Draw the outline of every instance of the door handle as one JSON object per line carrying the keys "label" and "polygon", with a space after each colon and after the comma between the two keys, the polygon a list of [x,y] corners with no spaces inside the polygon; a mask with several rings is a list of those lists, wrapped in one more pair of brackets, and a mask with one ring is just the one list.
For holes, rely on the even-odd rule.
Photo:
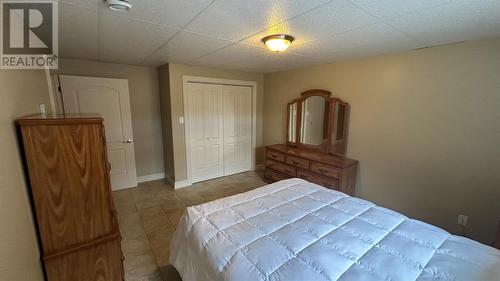
{"label": "door handle", "polygon": [[129,144],[133,143],[133,140],[129,139],[128,140],[122,141],[122,143],[126,143]]}

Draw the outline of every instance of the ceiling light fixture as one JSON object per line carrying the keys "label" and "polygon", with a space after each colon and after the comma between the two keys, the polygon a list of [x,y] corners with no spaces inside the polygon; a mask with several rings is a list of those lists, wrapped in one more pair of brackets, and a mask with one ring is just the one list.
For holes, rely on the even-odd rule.
{"label": "ceiling light fixture", "polygon": [[109,9],[116,11],[122,12],[130,10],[132,8],[132,4],[129,1],[125,0],[106,0]]}
{"label": "ceiling light fixture", "polygon": [[275,35],[270,35],[263,38],[262,37],[262,42],[271,50],[276,52],[280,52],[286,50],[290,45],[294,39],[292,36],[284,34],[273,34]]}

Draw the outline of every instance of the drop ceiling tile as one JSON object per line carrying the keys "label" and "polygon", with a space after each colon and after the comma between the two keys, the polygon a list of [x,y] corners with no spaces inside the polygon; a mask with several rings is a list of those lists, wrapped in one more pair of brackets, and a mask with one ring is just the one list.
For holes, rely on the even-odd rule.
{"label": "drop ceiling tile", "polygon": [[347,32],[329,38],[325,38],[311,42],[298,46],[293,47],[294,53],[308,59],[313,63],[318,62],[329,63],[340,59],[364,57],[407,50],[423,47],[422,43],[412,39],[403,34],[384,23],[379,23]]}
{"label": "drop ceiling tile", "polygon": [[64,3],[59,3],[59,53],[60,57],[74,58],[94,60],[99,60],[98,37],[98,19],[97,10],[91,10]]}
{"label": "drop ceiling tile", "polygon": [[216,1],[187,26],[186,30],[203,34],[218,38],[222,38],[227,40],[238,41],[254,33],[264,30],[269,27],[290,18],[320,6],[328,2],[328,0],[293,1],[283,0],[261,0],[257,1],[239,0],[222,0]]}
{"label": "drop ceiling tile", "polygon": [[337,0],[329,3],[316,10],[303,14],[285,22],[271,27],[265,31],[254,35],[242,42],[254,45],[260,45],[262,38],[268,35],[282,33],[288,34],[294,36],[295,40],[294,44],[302,44],[319,39],[325,36],[339,34],[351,30],[379,22],[377,18],[351,4],[348,0]]}
{"label": "drop ceiling tile", "polygon": [[368,53],[370,50],[381,49],[386,49],[388,52],[423,47],[422,43],[409,37],[390,26],[384,23],[377,23],[379,24],[372,25],[341,34],[332,37],[331,41],[331,50],[336,52],[348,50],[356,48],[366,50]]}
{"label": "drop ceiling tile", "polygon": [[160,66],[169,62],[169,60],[166,54],[155,54],[153,55],[148,57],[142,61],[141,61],[140,65],[153,66]]}
{"label": "drop ceiling tile", "polygon": [[115,12],[108,9],[104,11],[115,14],[118,13],[123,16],[132,18],[138,20],[176,28],[182,28],[200,12],[208,6],[214,0],[131,0],[133,7],[131,10],[125,13]]}
{"label": "drop ceiling tile", "polygon": [[233,44],[233,42],[201,35],[185,31],[181,31],[175,35],[173,39],[160,49],[155,55],[164,56],[168,57],[169,61],[179,63],[186,63],[226,46]]}
{"label": "drop ceiling tile", "polygon": [[135,21],[128,18],[116,16],[109,14],[102,14],[101,18],[100,41],[100,60],[124,63],[140,63],[143,59],[157,50],[161,45],[172,37],[178,30],[158,25]]}
{"label": "drop ceiling tile", "polygon": [[445,4],[449,3],[453,0],[379,0],[375,1],[371,0],[352,0],[350,1],[369,12],[381,17],[388,19],[400,16],[407,14],[416,12],[430,8],[436,7]]}
{"label": "drop ceiling tile", "polygon": [[250,72],[267,73],[279,71],[287,69],[291,69],[301,67],[308,64],[302,57],[289,53],[268,53],[268,54],[255,57],[237,62],[232,63],[227,67],[231,68]]}
{"label": "drop ceiling tile", "polygon": [[237,43],[224,48],[208,54],[200,58],[192,63],[199,63],[205,66],[223,66],[228,65],[235,62],[253,58],[254,57],[265,55],[269,51],[265,49]]}
{"label": "drop ceiling tile", "polygon": [[98,10],[97,9],[102,2],[103,1],[97,0],[62,0],[58,3],[70,4],[68,5],[74,5],[85,8],[94,10]]}
{"label": "drop ceiling tile", "polygon": [[471,1],[464,0],[460,1],[455,1],[450,4],[437,7],[405,16],[392,19],[388,21],[393,26],[430,46],[455,42],[496,36],[500,35],[500,1],[493,1],[483,0]]}
{"label": "drop ceiling tile", "polygon": [[334,39],[330,37],[324,37],[323,39],[315,40],[301,45],[293,46],[291,49],[294,53],[302,56],[308,59],[313,60],[318,60],[327,58],[338,52],[338,45]]}

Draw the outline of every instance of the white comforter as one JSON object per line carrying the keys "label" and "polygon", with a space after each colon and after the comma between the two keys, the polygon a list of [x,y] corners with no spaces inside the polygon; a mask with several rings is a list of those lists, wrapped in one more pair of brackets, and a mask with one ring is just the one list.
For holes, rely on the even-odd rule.
{"label": "white comforter", "polygon": [[470,281],[481,280],[500,281],[500,251],[468,239],[452,235],[442,229],[406,217],[393,211],[379,207],[369,202],[298,179],[290,179],[265,186],[252,191],[188,208],[183,216],[171,242],[171,252],[170,261],[180,273],[184,281],[248,281],[271,280],[296,281],[347,280],[459,280]]}

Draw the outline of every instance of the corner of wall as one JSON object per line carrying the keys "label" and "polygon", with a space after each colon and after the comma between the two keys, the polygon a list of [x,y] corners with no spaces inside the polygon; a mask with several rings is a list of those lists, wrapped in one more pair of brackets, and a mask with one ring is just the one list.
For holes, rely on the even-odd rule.
{"label": "corner of wall", "polygon": [[164,152],[164,159],[165,175],[170,178],[175,179],[175,172],[173,150],[172,127],[171,105],[170,82],[170,64],[164,64],[158,68],[159,91],[160,99],[161,117]]}

